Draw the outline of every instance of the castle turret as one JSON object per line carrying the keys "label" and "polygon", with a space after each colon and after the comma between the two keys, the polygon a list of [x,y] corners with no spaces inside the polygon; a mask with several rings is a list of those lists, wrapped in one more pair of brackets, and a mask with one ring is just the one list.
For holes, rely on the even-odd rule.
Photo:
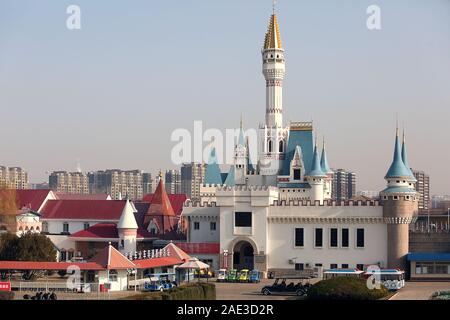
{"label": "castle turret", "polygon": [[324,186],[324,199],[331,199],[332,195],[332,188],[333,176],[334,172],[331,169],[328,163],[326,152],[326,148],[325,139],[323,141],[323,146],[321,158],[321,162],[320,160],[322,170],[326,175]]}
{"label": "castle turret", "polygon": [[316,142],[314,150],[312,165],[310,171],[306,174],[307,180],[311,187],[311,201],[320,201],[320,203],[323,203],[324,197],[324,188],[325,180],[327,176],[322,170],[320,162],[320,158],[319,156],[317,142]]}
{"label": "castle turret", "polygon": [[120,252],[124,253],[135,252],[136,250],[136,242],[138,226],[134,215],[134,211],[133,207],[128,199],[127,199],[117,226],[119,238],[119,248]]}
{"label": "castle turret", "polygon": [[[235,183],[241,185],[245,184],[248,162],[248,155],[244,132],[242,119],[241,118],[239,134],[235,149],[235,161],[234,170],[230,168],[230,173],[234,172]],[[230,174],[227,176],[231,177]],[[234,186],[234,180],[233,183]]]}
{"label": "castle turret", "polygon": [[403,131],[403,135],[402,152],[402,160],[405,166],[409,171],[410,177],[411,177],[408,181],[411,187],[415,189],[415,185],[417,182],[417,180],[414,175],[409,164],[407,152],[406,147],[406,138],[405,131]]}
{"label": "castle turret", "polygon": [[265,124],[260,127],[259,136],[260,142],[258,147],[260,156],[259,169],[262,176],[272,176],[272,178],[265,178],[270,185],[276,183],[276,176],[281,172],[284,159],[287,140],[288,129],[283,127],[283,106],[282,91],[285,72],[285,62],[284,51],[282,44],[277,16],[274,11],[270,18],[269,25],[265,36],[264,43],[261,53],[262,57],[263,65],[262,69],[266,84],[266,101]]}
{"label": "castle turret", "polygon": [[[410,168],[405,166],[400,145],[398,128],[397,127],[393,161],[385,177],[387,184],[387,188],[380,193],[383,201],[383,212],[384,220],[387,225],[388,245],[387,251],[388,253],[388,261],[387,263],[389,268],[399,268],[404,270],[406,267],[406,256],[409,251],[409,224],[415,222],[418,212],[418,205],[419,195],[413,187],[410,181],[414,180]],[[406,156],[406,147],[404,144],[404,153]]]}

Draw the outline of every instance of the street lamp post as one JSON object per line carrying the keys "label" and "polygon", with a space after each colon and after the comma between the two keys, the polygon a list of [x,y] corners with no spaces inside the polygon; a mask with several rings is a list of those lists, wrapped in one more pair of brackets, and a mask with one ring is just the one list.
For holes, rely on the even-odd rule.
{"label": "street lamp post", "polygon": [[450,230],[450,208],[448,208],[447,213],[447,231],[449,234]]}

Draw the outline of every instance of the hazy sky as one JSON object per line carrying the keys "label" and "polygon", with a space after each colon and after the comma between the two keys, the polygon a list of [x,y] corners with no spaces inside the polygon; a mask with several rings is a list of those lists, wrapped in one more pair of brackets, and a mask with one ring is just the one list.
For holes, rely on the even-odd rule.
{"label": "hazy sky", "polygon": [[[271,0],[222,0],[109,1],[0,0],[0,164],[27,168],[32,182],[46,181],[46,170],[75,170],[79,158],[83,170],[113,168],[155,170],[171,168],[170,153],[174,143],[170,142],[171,132],[177,128],[192,129],[194,120],[203,120],[206,128],[230,128],[238,126],[241,111],[246,125],[255,127],[265,119],[265,84],[261,71],[260,52],[271,9]],[[286,120],[308,121],[313,117],[318,134],[326,136],[330,166],[354,170],[358,175],[358,190],[381,190],[385,185],[383,178],[391,161],[396,113],[407,128],[410,164],[431,174],[433,194],[450,193],[450,0],[313,0],[309,1],[279,0],[277,8],[287,62],[283,104]],[[382,31],[369,31],[366,27],[366,8],[372,4],[380,5],[382,12]],[[66,28],[66,7],[72,4],[80,5],[82,11],[81,30],[71,31]]]}

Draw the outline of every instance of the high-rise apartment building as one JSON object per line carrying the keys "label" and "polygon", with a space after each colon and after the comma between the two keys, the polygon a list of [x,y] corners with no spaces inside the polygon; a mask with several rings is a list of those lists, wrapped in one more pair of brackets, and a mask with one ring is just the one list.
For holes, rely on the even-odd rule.
{"label": "high-rise apartment building", "polygon": [[88,174],[90,193],[102,193],[109,194],[113,200],[127,197],[131,200],[138,200],[142,199],[144,186],[143,181],[143,172],[139,170],[131,170],[127,171],[116,169],[109,170],[90,172]]}
{"label": "high-rise apartment building", "polygon": [[12,189],[28,189],[28,173],[23,169],[19,167],[12,167],[0,166],[0,187]]}
{"label": "high-rise apartment building", "polygon": [[417,180],[416,185],[416,191],[420,193],[419,208],[419,210],[428,210],[430,207],[430,179],[429,175],[422,171],[414,170],[413,171],[414,176]]}
{"label": "high-rise apartment building", "polygon": [[356,195],[356,175],[354,172],[350,172],[343,169],[334,170],[333,179],[332,195],[332,199],[340,201],[344,200],[348,200],[352,198]]}
{"label": "high-rise apartment building", "polygon": [[53,191],[58,192],[62,192],[70,194],[89,194],[89,189],[88,178],[86,174],[81,172],[54,171],[50,174],[49,179],[49,186]]}
{"label": "high-rise apartment building", "polygon": [[180,194],[181,192],[181,175],[179,170],[167,170],[165,174],[165,184],[166,192],[169,194]]}
{"label": "high-rise apartment building", "polygon": [[200,188],[204,181],[206,166],[205,164],[193,163],[184,163],[181,168],[181,193],[186,195],[192,200],[200,200]]}
{"label": "high-rise apartment building", "polygon": [[151,193],[153,193],[153,190],[155,190],[153,187],[153,182],[152,175],[149,173],[144,173],[146,172],[142,173],[143,189],[143,194],[145,195]]}

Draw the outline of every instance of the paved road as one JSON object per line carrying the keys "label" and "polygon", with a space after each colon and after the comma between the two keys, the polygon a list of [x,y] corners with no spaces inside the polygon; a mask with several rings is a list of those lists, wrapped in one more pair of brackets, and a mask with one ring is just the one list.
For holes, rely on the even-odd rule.
{"label": "paved road", "polygon": [[216,283],[216,294],[217,300],[295,300],[299,298],[291,295],[273,295],[265,296],[260,293],[262,288],[266,285],[270,285],[273,284],[274,280],[263,279],[260,283],[255,284],[251,283]]}
{"label": "paved road", "polygon": [[405,287],[398,291],[398,293],[393,297],[389,300],[428,300],[434,292],[439,291],[450,290],[450,282],[406,282]]}

